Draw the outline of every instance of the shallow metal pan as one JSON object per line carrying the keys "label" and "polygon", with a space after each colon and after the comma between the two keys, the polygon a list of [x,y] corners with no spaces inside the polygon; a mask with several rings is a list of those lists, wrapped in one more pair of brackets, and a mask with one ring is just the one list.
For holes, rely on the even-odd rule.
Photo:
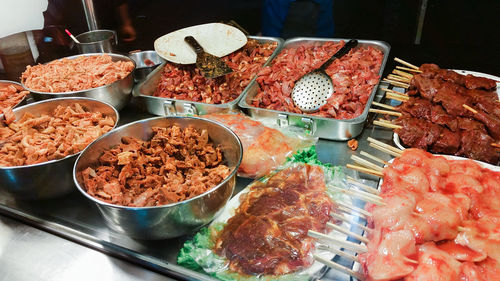
{"label": "shallow metal pan", "polygon": [[[321,117],[305,114],[300,114],[261,108],[252,105],[252,101],[258,92],[259,84],[254,80],[247,88],[244,95],[239,102],[239,106],[246,109],[251,116],[258,119],[271,119],[282,127],[291,126],[300,127],[311,132],[312,134],[321,138],[332,140],[347,140],[357,136],[362,132],[364,123],[367,118],[369,109],[378,88],[378,84],[374,86],[362,114],[356,118],[350,119],[338,119]],[[387,42],[372,40],[359,40],[359,47],[370,46],[382,51],[384,55],[380,69],[378,73],[381,78],[390,52],[390,46]],[[333,39],[317,38],[299,37],[287,40],[283,45],[283,50],[305,44],[317,42],[338,42],[342,40],[348,41],[348,39]]]}
{"label": "shallow metal pan", "polygon": [[[134,97],[138,97],[140,101],[148,112],[155,115],[166,116],[171,116],[200,115],[221,112],[229,109],[233,109],[237,108],[238,103],[255,80],[256,76],[252,80],[239,96],[234,100],[230,102],[222,104],[211,104],[170,98],[156,97],[153,95],[166,63],[163,63],[147,76],[146,80],[134,87],[133,93]],[[277,47],[273,53],[266,62],[264,66],[268,65],[273,58],[278,54],[283,44],[283,39],[274,37],[248,36],[248,38],[257,40],[260,43],[277,42]]]}

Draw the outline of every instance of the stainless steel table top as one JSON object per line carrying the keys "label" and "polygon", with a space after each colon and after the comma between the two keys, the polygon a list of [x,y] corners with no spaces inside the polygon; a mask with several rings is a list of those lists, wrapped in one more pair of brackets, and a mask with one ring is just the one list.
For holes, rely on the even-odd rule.
{"label": "stainless steel table top", "polygon": [[[17,201],[7,194],[0,192],[0,280],[108,280],[173,280],[183,279],[192,280],[215,280],[205,275],[191,272],[175,264],[178,251],[187,237],[157,241],[144,241],[134,240],[109,230],[106,226],[96,207],[76,191],[59,199],[32,202],[26,201]],[[387,143],[392,143],[392,131],[368,125],[357,139],[360,141],[358,151],[351,151],[345,141],[336,141],[320,140],[317,145],[318,156],[322,162],[343,166],[351,162],[350,157],[362,150],[386,160],[391,157],[370,147],[366,139],[371,136]],[[131,105],[120,112],[121,124],[149,117],[150,115]],[[331,269],[322,280],[349,280],[348,276]],[[238,178],[235,192],[238,192],[252,181],[248,179]],[[375,187],[378,178],[359,174],[369,184]],[[29,226],[23,223],[28,223],[37,227]],[[357,178],[356,172],[350,173]],[[347,261],[340,261],[348,266]],[[367,123],[372,124],[370,119]]]}

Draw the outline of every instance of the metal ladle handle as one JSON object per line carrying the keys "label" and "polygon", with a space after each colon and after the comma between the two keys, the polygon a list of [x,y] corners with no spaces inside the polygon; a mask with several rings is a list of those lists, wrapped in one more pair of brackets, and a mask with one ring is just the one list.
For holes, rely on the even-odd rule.
{"label": "metal ladle handle", "polygon": [[203,48],[197,41],[193,36],[186,36],[184,39],[184,41],[190,45],[196,53],[197,54],[205,53]]}
{"label": "metal ladle handle", "polygon": [[339,50],[329,59],[324,63],[320,66],[319,70],[325,70],[335,59],[339,59],[340,58],[346,54],[353,48],[357,46],[358,42],[356,39],[351,39]]}

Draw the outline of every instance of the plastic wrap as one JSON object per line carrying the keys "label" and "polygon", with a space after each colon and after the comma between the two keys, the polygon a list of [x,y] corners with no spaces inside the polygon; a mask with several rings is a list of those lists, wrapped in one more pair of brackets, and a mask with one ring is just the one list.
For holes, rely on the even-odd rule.
{"label": "plastic wrap", "polygon": [[[246,274],[230,269],[230,261],[224,256],[218,255],[216,242],[223,237],[223,229],[229,225],[228,220],[237,213],[237,209],[245,202],[246,198],[259,198],[260,194],[256,196],[262,186],[275,181],[275,176],[282,172],[286,172],[290,169],[300,169],[308,166],[307,171],[318,170],[322,173],[324,181],[324,193],[330,202],[342,201],[347,203],[351,203],[349,198],[330,189],[330,186],[345,187],[345,176],[341,167],[336,167],[326,164],[322,164],[317,158],[315,147],[294,154],[287,162],[278,169],[267,175],[253,182],[229,201],[223,213],[208,227],[202,229],[190,240],[185,243],[178,256],[178,264],[187,268],[205,273],[222,280],[308,280],[320,278],[326,271],[326,267],[315,261],[312,256],[313,252],[325,258],[331,259],[335,256],[331,252],[317,250],[317,241],[312,241],[311,247],[305,256],[308,261],[304,266],[286,274],[267,275],[263,274]],[[346,235],[331,231],[330,235],[340,239],[346,239]],[[310,173],[304,177],[307,181],[305,185],[314,181]],[[280,235],[285,235],[282,229]],[[271,189],[278,188],[272,185]],[[341,225],[347,228],[345,223]],[[325,227],[324,233],[328,232]],[[331,223],[334,220],[330,218]]]}
{"label": "plastic wrap", "polygon": [[285,162],[287,157],[300,150],[313,146],[317,141],[317,137],[305,134],[283,130],[279,130],[266,126],[262,123],[242,114],[209,114],[202,117],[223,123],[236,133],[243,145],[243,159],[238,171],[238,176],[253,178],[257,178],[267,174],[281,165]]}

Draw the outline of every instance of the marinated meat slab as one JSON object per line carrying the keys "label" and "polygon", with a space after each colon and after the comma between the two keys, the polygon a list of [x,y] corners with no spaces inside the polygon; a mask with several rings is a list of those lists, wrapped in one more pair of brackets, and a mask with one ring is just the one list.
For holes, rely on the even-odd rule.
{"label": "marinated meat slab", "polygon": [[33,66],[27,66],[26,70],[22,73],[21,80],[28,89],[40,92],[58,93],[84,90],[98,87],[110,84],[127,76],[134,70],[134,64],[130,61],[119,61],[113,62],[111,56],[104,54],[105,55],[83,56],[72,59],[65,58],[53,61],[46,64],[40,64]]}
{"label": "marinated meat slab", "polygon": [[277,43],[259,43],[253,39],[248,39],[247,44],[239,50],[221,59],[233,70],[233,73],[213,79],[208,79],[203,76],[200,70],[193,65],[179,65],[167,62],[153,96],[193,101],[211,104],[221,104],[231,102],[239,96],[272,54],[277,47]]}
{"label": "marinated meat slab", "polygon": [[[340,59],[335,60],[326,70],[327,74],[331,77],[335,91],[324,106],[311,115],[339,119],[351,119],[361,115],[370,96],[372,90],[379,80],[379,73],[384,53],[372,47],[359,47],[352,50]],[[296,107],[291,98],[291,93],[295,82],[304,75],[317,68],[339,50],[345,44],[344,40],[337,43],[330,42],[301,45],[297,47],[284,49],[273,61],[271,66],[266,67],[260,71],[257,80],[259,84],[259,91],[252,101],[253,106],[269,109],[297,113],[304,113]]]}
{"label": "marinated meat slab", "polygon": [[384,180],[381,186],[381,196],[385,204],[381,205],[368,204],[366,210],[372,213],[368,225],[374,229],[368,233],[368,252],[361,254],[359,258],[367,280],[407,280],[500,280],[500,198],[500,172],[487,169],[470,160],[450,160],[440,156],[436,156],[419,149],[407,149],[384,170]]}
{"label": "marinated meat slab", "polygon": [[326,229],[326,224],[330,219],[330,214],[335,205],[326,193],[323,171],[320,167],[302,164],[281,171],[272,176],[266,183],[260,182],[252,186],[249,192],[240,198],[241,204],[235,212],[217,238],[215,245],[215,250],[218,255],[225,257],[230,261],[229,266],[231,270],[248,275],[278,275],[290,273],[303,269],[312,264],[313,260],[311,253],[314,249],[313,239],[307,236],[308,230],[313,230],[325,233]]}
{"label": "marinated meat slab", "polygon": [[131,137],[123,137],[120,144],[104,152],[99,158],[96,166],[86,168],[81,174],[85,189],[91,196],[108,203],[134,207],[157,206],[183,201],[208,191],[223,181],[230,174],[230,170],[223,162],[223,156],[221,150],[210,142],[207,130],[198,131],[191,127],[185,129],[175,125],[169,128],[159,127],[152,127],[153,133],[151,140],[145,141]]}
{"label": "marinated meat slab", "polygon": [[99,137],[112,129],[116,122],[113,118],[83,107],[80,104],[76,103],[70,106],[59,106],[50,114],[35,116],[29,113],[25,113],[19,120],[12,121],[9,125],[0,125],[0,167],[17,166],[30,165],[63,158],[81,151],[89,144]]}

